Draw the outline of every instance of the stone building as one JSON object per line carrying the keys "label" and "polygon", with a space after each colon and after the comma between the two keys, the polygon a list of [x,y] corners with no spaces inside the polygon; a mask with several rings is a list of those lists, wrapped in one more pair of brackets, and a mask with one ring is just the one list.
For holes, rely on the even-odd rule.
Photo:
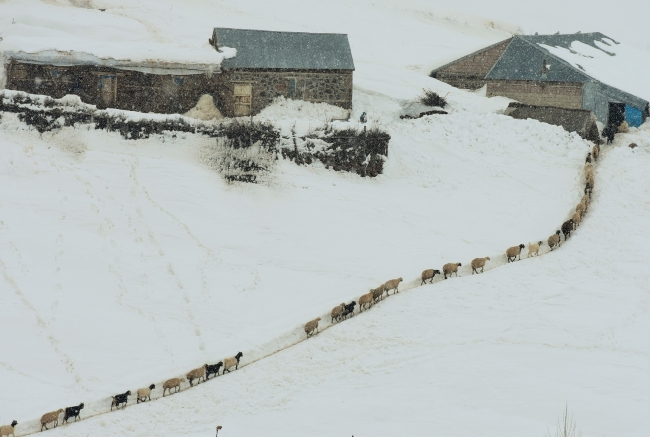
{"label": "stone building", "polygon": [[100,58],[86,53],[53,52],[32,54],[23,52],[6,53],[7,88],[57,98],[70,94],[78,95],[83,102],[96,105],[100,108],[112,108],[155,113],[185,113],[194,107],[203,95],[212,95],[215,104],[224,116],[243,116],[256,114],[278,96],[315,102],[324,102],[350,109],[352,102],[352,78],[354,67],[347,35],[337,34],[291,33],[217,28],[209,40],[216,50],[229,47],[238,49],[235,57],[226,59],[220,64],[186,64],[157,61],[134,62]]}
{"label": "stone building", "polygon": [[351,110],[354,65],[347,35],[292,32],[280,32],[219,28],[215,28],[211,42],[217,51],[222,47],[229,47],[237,49],[237,56],[222,61],[218,92],[219,108],[224,115],[242,116],[257,113],[279,96],[313,102],[324,102]]}
{"label": "stone building", "polygon": [[600,33],[579,34],[565,35],[518,35],[447,64],[433,71],[430,76],[460,88],[477,89],[486,85],[486,96],[504,96],[531,105],[590,110],[605,125],[618,125],[625,119],[630,126],[638,126],[645,121],[650,114],[648,101],[603,83],[590,76],[580,68],[551,53],[546,47],[558,47],[572,50],[571,45],[576,42],[604,51],[603,47],[618,43]]}
{"label": "stone building", "polygon": [[218,86],[217,76],[219,71],[219,64],[176,64],[168,62],[135,62],[100,59],[89,54],[56,52],[33,54],[20,52],[8,54],[9,62],[6,67],[7,75],[6,88],[34,94],[47,95],[54,98],[60,98],[68,94],[78,95],[83,102],[96,105],[100,108],[114,108],[143,112],[166,113],[184,113],[196,105],[200,97]]}

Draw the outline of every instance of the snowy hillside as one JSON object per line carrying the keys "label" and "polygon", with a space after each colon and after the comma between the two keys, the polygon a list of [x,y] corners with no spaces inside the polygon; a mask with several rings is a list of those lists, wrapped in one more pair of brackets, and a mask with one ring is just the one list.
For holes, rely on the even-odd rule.
{"label": "snowy hillside", "polygon": [[[200,60],[213,26],[348,33],[356,65],[352,120],[367,111],[370,121],[392,135],[384,174],[373,180],[281,160],[267,184],[228,184],[200,160],[200,152],[210,139],[189,134],[126,142],[117,133],[69,128],[41,135],[5,113],[0,123],[0,299],[5,310],[0,326],[0,425],[18,419],[17,435],[38,431],[38,418],[45,412],[84,401],[83,418],[109,409],[111,395],[151,384],[243,351],[245,364],[302,339],[301,324],[391,278],[402,276],[410,289],[423,269],[458,261],[465,265],[476,256],[499,257],[508,246],[546,239],[566,218],[582,195],[582,168],[589,143],[556,127],[501,115],[509,100],[458,90],[428,77],[431,68],[507,37],[513,32],[600,31],[622,42],[629,59],[647,59],[650,47],[636,38],[646,5],[622,1],[621,11],[637,8],[636,13],[583,13],[586,2],[521,5],[468,1],[449,9],[448,3],[380,0],[373,2],[238,1],[8,0],[0,4],[0,50],[79,50],[96,45],[108,56],[149,58],[143,47]],[[57,429],[51,435],[210,435],[218,422],[224,425],[224,435],[389,435],[542,435],[568,401],[585,435],[644,435],[648,388],[647,289],[649,278],[641,262],[645,258],[650,195],[644,172],[650,162],[650,132],[647,125],[621,137],[604,152],[592,212],[572,241],[556,254],[429,287],[415,288],[390,299],[369,312],[223,378],[175,396]],[[257,117],[275,120],[285,130],[311,128],[325,119],[317,105],[276,105]],[[400,121],[400,110],[426,87],[448,96],[450,114]],[[641,94],[648,81],[638,80],[623,89]],[[594,74],[616,75],[593,59]]]}

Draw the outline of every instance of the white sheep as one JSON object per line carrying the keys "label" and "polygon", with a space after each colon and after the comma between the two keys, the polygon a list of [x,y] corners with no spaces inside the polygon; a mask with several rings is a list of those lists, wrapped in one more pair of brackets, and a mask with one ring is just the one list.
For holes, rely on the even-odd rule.
{"label": "white sheep", "polygon": [[593,178],[594,178],[594,170],[592,165],[590,164],[586,164],[585,167],[585,175],[586,179]]}
{"label": "white sheep", "polygon": [[536,256],[540,256],[539,255],[540,246],[544,244],[543,243],[542,241],[538,241],[537,243],[529,243],[528,249],[528,253],[527,257],[529,257],[533,256],[533,252]]}
{"label": "white sheep", "polygon": [[305,324],[304,329],[306,333],[308,338],[314,334],[314,331],[318,332],[318,328],[319,322],[322,319],[319,317]]}
{"label": "white sheep", "polygon": [[41,425],[42,423],[41,432],[43,429],[48,430],[47,425],[48,424],[54,422],[54,427],[58,426],[59,419],[59,415],[63,413],[65,409],[61,409],[47,413],[44,414],[41,418]]}
{"label": "white sheep", "polygon": [[144,402],[148,399],[151,400],[151,392],[154,388],[155,390],[155,386],[156,385],[152,384],[149,387],[145,388],[141,388],[137,390],[137,403]]}
{"label": "white sheep", "polygon": [[431,281],[428,283],[432,283],[434,278],[436,274],[440,275],[440,271],[435,269],[427,269],[422,272],[421,277],[421,285],[425,284],[427,280]]}
{"label": "white sheep", "polygon": [[459,262],[457,263],[448,263],[443,266],[443,274],[445,279],[447,279],[447,275],[451,276],[451,274],[455,273],[457,277],[458,276],[457,272],[459,267],[463,265]]}
{"label": "white sheep", "polygon": [[11,435],[15,437],[15,435],[14,431],[15,427],[18,423],[15,419],[11,424],[12,425],[8,425],[0,426],[0,437],[10,436]]}
{"label": "white sheep", "polygon": [[175,389],[175,393],[176,393],[181,390],[180,389],[181,382],[185,381],[185,379],[181,378],[173,378],[168,380],[163,383],[163,397],[165,396],[165,392],[168,390],[170,395],[171,393],[171,388]]}
{"label": "white sheep", "polygon": [[511,247],[507,249],[506,254],[508,263],[509,262],[514,262],[517,258],[518,255],[520,260],[520,258],[521,250],[525,247],[523,244],[519,244],[521,245]]}
{"label": "white sheep", "polygon": [[580,225],[582,214],[578,211],[577,211],[573,214],[572,218],[574,225],[574,229],[578,229],[576,228]]}
{"label": "white sheep", "polygon": [[401,278],[393,279],[388,281],[383,285],[383,289],[384,289],[387,295],[389,295],[390,290],[394,290],[398,293],[399,292],[398,288],[399,284],[404,280],[400,277]]}
{"label": "white sheep", "polygon": [[365,305],[368,309],[372,304],[373,300],[373,294],[374,290],[370,290],[370,292],[363,295],[359,298],[359,303],[361,313],[362,312]]}
{"label": "white sheep", "polygon": [[560,230],[557,230],[556,233],[549,237],[547,241],[551,251],[552,251],[555,246],[560,246],[561,244],[560,234]]}
{"label": "white sheep", "polygon": [[197,386],[201,381],[201,377],[205,381],[206,370],[206,366],[204,363],[204,365],[198,368],[194,369],[190,371],[186,374],[186,377],[189,382],[192,387],[193,385],[193,380],[197,379]]}
{"label": "white sheep", "polygon": [[227,358],[224,360],[223,373],[232,371],[230,370],[233,366],[237,371],[239,362],[243,354],[242,352],[238,352],[236,356],[234,357]]}
{"label": "white sheep", "polygon": [[[333,308],[331,312],[332,323],[339,318],[344,311],[345,309],[345,303],[341,303],[341,304]],[[383,287],[382,289],[382,295],[383,293]]]}
{"label": "white sheep", "polygon": [[575,211],[578,212],[582,215],[585,213],[586,209],[586,207],[584,203],[580,202],[576,207]]}
{"label": "white sheep", "polygon": [[592,155],[595,161],[596,160],[597,162],[600,152],[600,148],[597,144],[593,146],[592,151]]}
{"label": "white sheep", "polygon": [[479,273],[477,268],[481,268],[481,273],[483,273],[485,264],[487,260],[491,260],[490,259],[489,257],[486,257],[482,258],[476,258],[472,260],[471,264],[472,270],[472,274],[476,273],[477,274]]}

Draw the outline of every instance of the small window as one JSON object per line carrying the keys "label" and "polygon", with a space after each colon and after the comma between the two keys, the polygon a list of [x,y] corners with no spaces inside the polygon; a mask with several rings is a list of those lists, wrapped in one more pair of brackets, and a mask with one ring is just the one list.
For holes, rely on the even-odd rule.
{"label": "small window", "polygon": [[176,86],[182,86],[184,83],[184,77],[173,77],[173,81]]}
{"label": "small window", "polygon": [[60,70],[50,70],[49,72],[52,79],[59,79],[62,75],[62,71]]}

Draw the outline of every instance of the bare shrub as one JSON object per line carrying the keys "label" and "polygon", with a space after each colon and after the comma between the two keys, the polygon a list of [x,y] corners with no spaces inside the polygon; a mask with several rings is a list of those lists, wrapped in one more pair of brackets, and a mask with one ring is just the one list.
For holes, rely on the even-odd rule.
{"label": "bare shrub", "polygon": [[236,181],[257,183],[262,175],[269,174],[272,170],[277,159],[274,147],[265,146],[263,140],[259,139],[251,144],[242,144],[234,138],[228,138],[227,136],[217,137],[215,142],[202,150],[201,157],[204,162],[219,172],[228,182],[232,182]]}
{"label": "bare shrub", "polygon": [[447,101],[445,97],[443,97],[436,93],[428,89],[423,89],[422,93],[419,98],[420,102],[426,106],[435,107],[439,107],[443,108],[447,105]]}
{"label": "bare shrub", "polygon": [[568,406],[566,406],[562,416],[560,416],[556,425],[556,429],[553,435],[550,430],[547,430],[546,437],[582,437],[581,431],[577,430],[576,424],[573,418],[573,416],[568,414]]}

